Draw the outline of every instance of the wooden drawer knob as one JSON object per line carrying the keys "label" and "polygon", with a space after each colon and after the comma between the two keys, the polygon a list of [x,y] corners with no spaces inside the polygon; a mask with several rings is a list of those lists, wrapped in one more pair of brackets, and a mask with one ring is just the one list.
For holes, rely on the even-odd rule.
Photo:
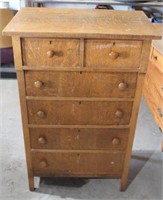
{"label": "wooden drawer knob", "polygon": [[123,116],[123,112],[119,110],[117,110],[115,114],[117,116],[115,117],[122,118]]}
{"label": "wooden drawer knob", "polygon": [[55,52],[52,50],[48,50],[50,51],[47,51],[47,55],[50,59],[51,58],[55,55]]}
{"label": "wooden drawer knob", "polygon": [[39,137],[38,140],[38,141],[40,144],[44,144],[48,141],[43,137]]}
{"label": "wooden drawer knob", "polygon": [[156,62],[158,58],[157,56],[153,56],[153,58]]}
{"label": "wooden drawer knob", "polygon": [[34,84],[35,87],[37,88],[41,88],[43,86],[43,82],[39,81],[35,81]]}
{"label": "wooden drawer knob", "polygon": [[48,167],[48,164],[46,160],[42,160],[42,162],[41,160],[39,164],[41,168],[45,168]]}
{"label": "wooden drawer knob", "polygon": [[119,145],[120,143],[120,139],[118,138],[113,138],[112,143],[114,145]]}
{"label": "wooden drawer knob", "polygon": [[120,82],[118,86],[119,90],[124,90],[128,87],[127,83],[121,82],[121,84]]}
{"label": "wooden drawer knob", "polygon": [[37,115],[39,118],[44,118],[45,117],[45,113],[43,111],[39,111],[38,110]]}
{"label": "wooden drawer knob", "polygon": [[112,51],[109,53],[109,57],[112,59],[117,59],[119,57],[119,53],[117,52]]}

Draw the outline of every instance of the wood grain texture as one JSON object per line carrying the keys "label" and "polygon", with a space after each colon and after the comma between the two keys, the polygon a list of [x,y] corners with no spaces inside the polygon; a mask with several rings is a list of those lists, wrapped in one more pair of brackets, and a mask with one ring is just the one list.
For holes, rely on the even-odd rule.
{"label": "wood grain texture", "polygon": [[80,71],[85,72],[106,72],[104,73],[113,72],[137,72],[140,70],[136,68],[132,68],[124,67],[120,69],[118,68],[115,69],[114,67],[109,67],[109,66],[106,68],[90,68],[82,67],[84,68],[78,67],[80,68],[74,67],[65,67],[59,68],[61,67],[55,67],[55,68],[51,66],[23,66],[23,70],[40,71],[63,71],[61,72],[66,71],[71,71],[71,72],[75,71],[80,72]]}
{"label": "wood grain texture", "polygon": [[4,30],[2,34],[9,35],[18,35],[22,37],[58,37],[81,38],[103,38],[137,39],[141,38],[147,40],[152,39],[161,39],[161,33],[156,32],[154,28],[144,13],[140,11],[123,11],[91,9],[68,9],[32,8],[25,8],[20,10],[14,18],[7,26]]}
{"label": "wood grain texture", "polygon": [[[160,68],[163,68],[163,66],[158,68],[153,62],[149,61],[149,64],[147,74],[154,84],[158,92],[162,98],[163,100],[163,70],[161,71],[160,72]],[[149,88],[150,90],[150,85]],[[163,57],[162,58],[163,60]]]}
{"label": "wood grain texture", "polygon": [[25,92],[24,72],[18,70],[17,72],[17,76],[19,88],[19,94],[20,100],[21,112],[23,128],[24,140],[26,156],[27,167],[28,175],[29,187],[32,192],[35,188],[34,187],[34,178],[32,164],[31,157],[31,153],[30,149],[31,149],[30,139],[28,126],[28,122],[27,107],[25,97],[26,93]]}
{"label": "wood grain texture", "polygon": [[123,169],[122,175],[121,178],[121,191],[125,191],[127,186],[127,180],[129,169],[130,158],[131,158],[132,147],[134,139],[135,131],[137,120],[137,118],[139,110],[140,103],[142,95],[142,91],[143,87],[142,88],[144,81],[144,74],[140,73],[139,75],[138,73],[138,77],[136,90],[135,99],[133,104],[133,108],[131,117],[131,121],[130,126],[129,135],[127,147],[125,154]]}
{"label": "wood grain texture", "polygon": [[158,50],[157,51],[154,47],[151,55],[151,62],[153,62],[154,66],[155,64],[157,68],[162,74],[163,72],[163,54],[161,54]]}
{"label": "wood grain texture", "polygon": [[[140,41],[135,41],[115,40],[89,40],[89,39],[85,41],[85,66],[88,67],[99,67],[97,68],[108,67],[118,68],[120,69],[124,67],[133,68],[139,68],[140,59],[139,59],[141,54],[142,42]],[[117,55],[114,54],[117,53]]]}
{"label": "wood grain texture", "polygon": [[150,54],[151,45],[151,41],[143,41],[143,45],[140,61],[140,65],[139,70],[140,68],[139,73],[146,73],[148,65],[149,58]]}
{"label": "wood grain texture", "polygon": [[[42,124],[71,125],[125,125],[129,124],[132,108],[132,102],[100,102],[72,101],[45,101],[41,100],[41,101],[28,100],[27,105],[28,103],[28,108],[29,124]],[[117,110],[118,111],[122,112],[122,117],[116,116],[116,115]],[[43,112],[45,116],[37,116],[39,111]]]}
{"label": "wood grain texture", "polygon": [[[137,78],[137,73],[105,73],[97,72],[99,73],[89,72],[81,72],[83,71],[77,72],[53,72],[49,71],[45,72],[35,71],[25,71],[26,87],[26,91],[28,96],[42,96],[65,97],[92,97],[115,98],[130,98],[134,97],[135,93],[136,84]],[[42,86],[36,88],[35,83],[39,82]],[[125,89],[120,87],[122,83],[127,84]]]}
{"label": "wood grain texture", "polygon": [[[123,152],[114,151],[110,152],[106,151],[107,152],[93,152],[95,151],[89,152],[85,151],[81,152],[75,151],[77,152],[72,152],[64,151],[60,152],[50,151],[38,151],[34,150],[36,151],[32,151],[32,162],[34,169],[34,174],[37,176],[79,176],[98,176],[120,176],[122,170],[124,154]],[[43,161],[48,164],[44,168],[39,162]]]}
{"label": "wood grain texture", "polygon": [[[23,121],[24,135],[28,172],[29,184],[30,190],[34,190],[34,176],[103,177],[116,177],[121,178],[121,191],[126,190],[129,165],[131,154],[144,77],[146,72],[151,39],[161,39],[161,33],[155,29],[143,12],[137,11],[93,10],[33,8],[26,8],[19,11],[3,32],[6,35],[13,35],[15,61],[20,92],[21,109]],[[150,58],[158,56],[155,63],[157,66],[160,61],[158,54],[153,51]],[[149,96],[155,95],[153,88],[153,93]]]}
{"label": "wood grain texture", "polygon": [[99,129],[73,128],[55,128],[51,129],[45,128],[30,128],[30,134],[31,148],[36,149],[55,149],[76,150],[125,150],[127,143],[128,133],[129,129],[104,129],[97,128]]}
{"label": "wood grain texture", "polygon": [[[163,36],[162,39],[157,41],[158,40],[153,40],[152,42],[152,46],[163,55]],[[154,23],[152,24],[154,28],[156,31],[157,32],[161,33],[162,37],[163,35],[163,24],[161,23]]]}
{"label": "wood grain texture", "polygon": [[21,46],[21,42],[19,37],[12,37],[13,52],[14,56],[14,65],[16,70],[22,70],[22,57]]}
{"label": "wood grain texture", "polygon": [[125,129],[130,127],[130,125],[56,125],[52,124],[54,125],[50,125],[34,124],[28,124],[28,127],[31,128],[72,128],[70,129],[77,128],[87,128],[85,129],[90,128],[94,128],[92,129],[97,128],[98,130],[98,128],[117,129]]}
{"label": "wood grain texture", "polygon": [[[29,38],[26,38],[22,39],[22,45],[23,61],[23,65],[36,66],[43,66],[64,67],[79,67],[80,65],[80,40],[74,39],[71,40],[67,39],[46,39],[40,38],[42,39]],[[52,53],[51,57],[49,57],[48,52],[51,51]]]}
{"label": "wood grain texture", "polygon": [[144,84],[143,93],[145,97],[145,99],[149,107],[153,114],[154,118],[156,122],[160,127],[163,131],[163,99],[159,92],[157,90],[155,86],[155,84],[152,79],[147,75],[149,74],[146,74],[146,76]]}

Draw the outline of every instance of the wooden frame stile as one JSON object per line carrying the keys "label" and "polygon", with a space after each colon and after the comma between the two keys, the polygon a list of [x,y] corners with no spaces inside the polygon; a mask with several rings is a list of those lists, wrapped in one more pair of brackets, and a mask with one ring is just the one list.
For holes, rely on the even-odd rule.
{"label": "wooden frame stile", "polygon": [[140,101],[141,101],[143,85],[146,71],[147,71],[148,62],[148,58],[150,54],[151,43],[151,39],[150,41],[146,40],[148,41],[143,41],[143,44],[141,58],[140,69],[138,73],[137,83],[134,103],[133,104],[132,117],[131,115],[129,137],[127,147],[126,154],[125,156],[123,170],[121,178],[121,191],[125,191],[127,186],[127,180],[129,169],[129,164],[131,156],[133,143],[134,139],[135,132],[137,121],[138,114],[139,110]]}
{"label": "wooden frame stile", "polygon": [[22,62],[21,45],[21,38],[17,37],[13,37],[12,39],[14,51],[14,59],[17,76],[18,83],[19,89],[19,95],[21,110],[22,121],[23,127],[24,141],[26,156],[27,168],[28,173],[29,187],[32,192],[35,188],[34,187],[34,178],[32,168],[31,158],[30,141],[28,123],[27,105],[26,102],[26,93],[24,76],[24,72],[22,68],[23,64]]}
{"label": "wooden frame stile", "polygon": [[127,186],[127,181],[129,168],[129,164],[132,150],[132,146],[134,138],[136,125],[140,102],[142,94],[142,87],[144,79],[145,74],[139,72],[137,82],[137,87],[135,97],[135,101],[134,99],[132,114],[130,122],[131,122],[130,124],[129,137],[127,147],[126,154],[125,156],[123,170],[121,180],[121,191],[125,191]]}
{"label": "wooden frame stile", "polygon": [[83,67],[84,67],[84,40],[82,37],[80,40],[80,66]]}

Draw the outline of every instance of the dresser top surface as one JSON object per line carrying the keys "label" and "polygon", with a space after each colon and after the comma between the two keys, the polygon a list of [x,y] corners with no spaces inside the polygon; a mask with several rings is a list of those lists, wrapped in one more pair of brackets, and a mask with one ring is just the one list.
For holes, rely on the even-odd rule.
{"label": "dresser top surface", "polygon": [[94,9],[72,9],[38,8],[22,8],[16,15],[6,27],[3,32],[4,35],[26,37],[54,37],[81,38],[79,37],[88,38],[109,38],[132,39],[144,39],[148,40],[153,39],[160,39],[160,33],[153,27],[151,23],[142,11],[122,11]]}

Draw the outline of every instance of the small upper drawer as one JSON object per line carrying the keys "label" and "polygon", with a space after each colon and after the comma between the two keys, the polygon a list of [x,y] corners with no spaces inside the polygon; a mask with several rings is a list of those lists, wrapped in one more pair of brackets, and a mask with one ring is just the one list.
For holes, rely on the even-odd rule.
{"label": "small upper drawer", "polygon": [[58,71],[54,72],[50,71],[42,72],[44,71],[26,71],[25,73],[26,87],[26,91],[28,96],[43,96],[66,97],[103,97],[107,98],[111,97],[128,98],[134,97],[135,93],[136,84],[137,78],[137,73],[122,73],[90,72],[72,72],[66,71],[62,72]]}
{"label": "small upper drawer", "polygon": [[152,61],[157,67],[161,72],[162,74],[163,72],[163,55],[161,55],[154,47],[153,50],[151,54],[151,59]]}
{"label": "small upper drawer", "polygon": [[80,55],[79,57],[80,49],[80,43],[78,39],[42,39],[28,38],[24,38],[23,40],[22,38],[23,65],[34,66],[43,66],[64,67],[75,67],[80,65]]}
{"label": "small upper drawer", "polygon": [[142,49],[142,42],[140,41],[135,41],[115,40],[116,41],[108,40],[86,40],[85,43],[85,66],[88,67],[115,67],[122,68],[124,67],[129,68],[127,67],[133,68],[137,68],[139,67],[141,51]]}

